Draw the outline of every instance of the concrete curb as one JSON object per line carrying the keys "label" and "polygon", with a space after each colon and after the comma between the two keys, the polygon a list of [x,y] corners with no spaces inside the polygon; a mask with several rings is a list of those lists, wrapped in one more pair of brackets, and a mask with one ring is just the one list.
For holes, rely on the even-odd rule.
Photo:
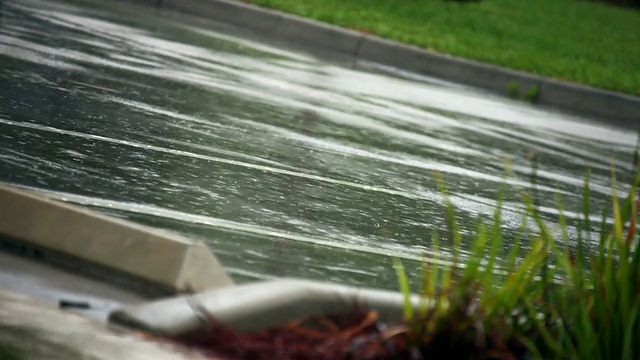
{"label": "concrete curb", "polygon": [[[252,30],[272,40],[286,42],[319,52],[331,52],[352,57],[358,60],[369,61],[491,91],[501,95],[507,95],[509,84],[513,82],[518,83],[521,94],[534,87],[538,89],[537,104],[592,118],[608,119],[626,125],[640,126],[640,97],[615,92],[549,78],[475,61],[442,54],[387,40],[374,36],[328,24],[233,0],[163,0],[159,9],[181,12]],[[149,5],[149,0],[127,0],[144,5]]]}
{"label": "concrete curb", "polygon": [[[348,287],[340,285],[293,279],[281,279],[277,280],[254,283],[187,296],[183,296],[124,308],[111,313],[109,318],[112,323],[146,331],[154,334],[171,336],[182,335],[199,329],[203,326],[202,315],[199,310],[203,308],[221,322],[240,332],[250,332],[284,324],[297,319],[320,315],[337,314],[349,314],[357,309],[378,311],[380,320],[390,322],[402,321],[404,296],[400,293],[380,290]],[[413,296],[413,305],[417,308],[420,301],[419,297]]]}
{"label": "concrete curb", "polygon": [[161,292],[174,293],[192,289],[201,291],[234,285],[216,258],[205,244],[188,240],[168,233],[158,231],[122,220],[109,217],[78,207],[54,201],[40,195],[0,184],[0,238],[20,241],[28,245],[73,259],[78,259],[85,264],[94,264],[104,269],[120,273],[132,279],[138,279]]}
{"label": "concrete curb", "polygon": [[160,8],[200,16],[205,16],[210,19],[239,26],[247,26],[256,31],[269,34],[274,33],[277,29],[282,21],[283,15],[278,12],[242,3],[229,1],[167,0],[163,0]]}

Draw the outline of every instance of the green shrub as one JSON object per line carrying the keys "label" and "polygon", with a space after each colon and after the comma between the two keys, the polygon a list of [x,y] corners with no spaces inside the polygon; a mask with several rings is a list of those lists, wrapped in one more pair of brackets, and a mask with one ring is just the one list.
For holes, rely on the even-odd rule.
{"label": "green shrub", "polygon": [[640,8],[640,0],[597,0],[597,1],[618,6],[631,7]]}
{"label": "green shrub", "polygon": [[[408,302],[409,286],[402,264],[396,259],[395,266],[402,291],[406,294],[405,317],[410,326],[416,349],[428,358],[474,358],[603,359],[640,359],[640,267],[640,255],[635,220],[638,214],[635,190],[640,183],[640,175],[636,177],[630,192],[622,204],[615,195],[612,199],[613,225],[609,230],[606,225],[606,212],[602,214],[598,253],[592,256],[586,255],[583,234],[591,231],[589,199],[589,177],[587,172],[584,183],[581,227],[578,237],[577,254],[571,254],[567,244],[569,238],[561,198],[557,196],[560,231],[559,240],[550,232],[538,213],[530,195],[522,191],[521,198],[527,210],[522,219],[519,235],[509,251],[505,250],[500,228],[503,187],[500,193],[492,224],[480,223],[474,237],[468,259],[459,267],[459,248],[462,237],[456,225],[454,210],[443,181],[437,176],[440,189],[446,201],[446,210],[454,255],[453,265],[443,269],[424,264],[421,282],[422,307],[416,313]],[[523,236],[531,220],[537,227],[538,233],[528,239]],[[531,249],[523,259],[518,259],[521,242],[527,240]],[[616,180],[614,171],[611,193],[616,194]],[[434,238],[436,245],[438,236],[435,232]]]}
{"label": "green shrub", "polygon": [[519,96],[519,82],[515,80],[512,80],[508,83],[507,88],[507,93],[509,97],[513,99],[517,99]]}
{"label": "green shrub", "polygon": [[540,89],[538,85],[535,85],[531,87],[524,93],[523,98],[526,101],[532,103],[536,103],[540,92]]}

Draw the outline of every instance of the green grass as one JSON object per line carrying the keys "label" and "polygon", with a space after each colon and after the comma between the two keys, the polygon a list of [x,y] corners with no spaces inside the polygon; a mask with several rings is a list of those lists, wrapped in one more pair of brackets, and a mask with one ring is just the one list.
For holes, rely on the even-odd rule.
{"label": "green grass", "polygon": [[244,0],[249,2],[337,25],[369,32],[387,38],[424,48],[543,75],[636,95],[640,95],[640,11],[620,8],[583,0],[483,0],[479,2],[461,3],[437,0]]}
{"label": "green grass", "polygon": [[[421,291],[426,303],[415,314],[412,303],[405,301],[405,319],[410,326],[416,348],[428,359],[447,354],[452,358],[553,359],[640,359],[640,250],[640,241],[635,227],[640,201],[636,190],[640,184],[640,172],[636,177],[624,202],[613,196],[610,209],[615,223],[609,228],[605,224],[606,212],[602,214],[598,253],[586,255],[584,241],[586,233],[591,230],[589,200],[589,172],[584,181],[582,216],[577,241],[577,253],[570,253],[568,243],[569,239],[561,196],[556,196],[560,233],[551,233],[536,210],[534,199],[524,191],[520,194],[527,211],[523,216],[521,229],[526,229],[529,223],[535,224],[538,230],[534,236],[517,238],[510,251],[505,249],[501,232],[501,204],[505,188],[500,191],[493,220],[490,224],[480,223],[473,237],[470,255],[461,268],[456,265],[441,269],[424,264]],[[457,229],[456,218],[443,181],[437,175],[440,189],[446,201],[445,210],[449,219],[449,229],[455,260],[462,236]],[[409,281],[401,263],[396,259],[395,266],[401,291],[409,298]],[[531,249],[523,260],[516,257],[523,242]],[[616,193],[616,179],[613,171],[611,193]]]}

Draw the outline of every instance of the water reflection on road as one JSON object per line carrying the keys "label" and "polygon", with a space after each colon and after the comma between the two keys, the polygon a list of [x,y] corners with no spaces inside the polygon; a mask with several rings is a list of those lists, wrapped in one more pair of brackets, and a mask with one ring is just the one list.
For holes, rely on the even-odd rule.
{"label": "water reflection on road", "polygon": [[[103,9],[87,9],[62,3],[12,0],[1,3],[0,31],[0,181],[43,190],[54,197],[203,240],[209,243],[235,278],[241,280],[289,275],[395,288],[389,254],[416,261],[426,255],[446,262],[447,247],[435,254],[430,251],[432,230],[446,228],[442,198],[437,191],[433,171],[441,171],[452,196],[464,234],[474,230],[480,220],[491,218],[500,182],[507,181],[503,230],[512,237],[520,224],[520,208],[516,189],[531,188],[529,153],[536,152],[539,159],[537,192],[542,213],[551,222],[556,216],[554,193],[562,194],[573,237],[575,228],[585,165],[590,164],[594,209],[602,209],[610,197],[609,177],[612,156],[623,179],[628,179],[636,134],[628,131],[535,108],[426,78],[391,76],[378,69],[360,69],[173,22]],[[510,158],[516,175],[505,180],[503,175],[506,157]]]}

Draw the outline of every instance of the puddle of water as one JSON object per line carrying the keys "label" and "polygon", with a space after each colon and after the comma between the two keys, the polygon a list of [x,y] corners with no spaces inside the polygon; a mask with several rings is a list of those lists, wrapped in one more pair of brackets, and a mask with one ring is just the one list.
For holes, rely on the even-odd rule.
{"label": "puddle of water", "polygon": [[[441,172],[450,191],[464,234],[472,234],[479,221],[491,218],[499,185],[507,181],[503,231],[512,239],[520,223],[519,189],[530,189],[530,151],[539,156],[537,189],[542,215],[551,223],[557,216],[554,194],[560,192],[566,210],[579,210],[585,165],[590,164],[594,214],[610,203],[610,168],[613,157],[622,181],[629,180],[635,135],[627,130],[540,109],[437,80],[391,71],[363,63],[360,70],[247,40],[142,15],[135,18],[118,13],[55,3],[26,0],[2,2],[0,25],[0,181],[43,190],[52,197],[206,241],[219,256],[233,277],[241,281],[282,276],[296,276],[395,289],[396,285],[389,256],[405,258],[414,274],[423,257],[445,264],[450,256],[446,247],[436,254],[431,250],[431,232],[437,228],[446,239],[443,201],[436,188],[433,171]],[[568,211],[569,233],[575,238],[578,213]],[[505,158],[510,157],[516,177],[504,179]]]}

